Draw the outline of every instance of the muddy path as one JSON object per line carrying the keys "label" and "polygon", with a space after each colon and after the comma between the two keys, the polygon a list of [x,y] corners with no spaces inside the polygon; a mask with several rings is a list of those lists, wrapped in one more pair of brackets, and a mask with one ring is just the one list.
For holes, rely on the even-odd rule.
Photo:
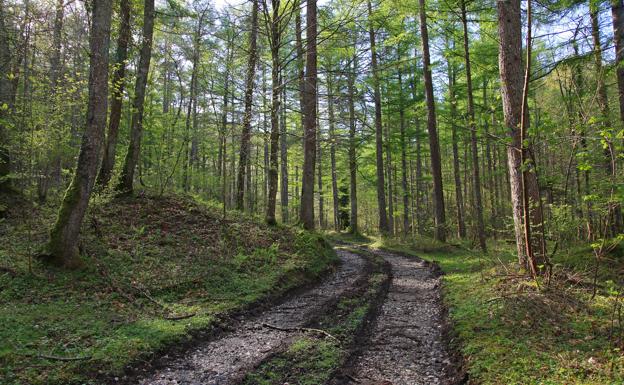
{"label": "muddy path", "polygon": [[370,251],[390,263],[392,271],[392,279],[385,301],[379,309],[374,323],[359,346],[333,380],[331,384],[400,385],[451,385],[464,383],[465,375],[461,366],[461,358],[449,342],[452,335],[441,293],[440,271],[438,266],[420,259],[404,256],[386,251]]}
{"label": "muddy path", "polygon": [[235,384],[241,380],[246,373],[258,365],[266,358],[287,347],[293,335],[290,331],[277,329],[290,329],[303,327],[315,317],[329,304],[354,287],[357,281],[366,274],[366,261],[360,255],[344,250],[336,250],[342,263],[336,272],[317,286],[299,295],[295,296],[259,315],[237,320],[234,324],[228,325],[232,332],[224,334],[218,338],[198,344],[188,351],[173,358],[163,357],[157,361],[147,375],[132,382],[144,385],[171,385],[175,384],[196,385],[224,385]]}

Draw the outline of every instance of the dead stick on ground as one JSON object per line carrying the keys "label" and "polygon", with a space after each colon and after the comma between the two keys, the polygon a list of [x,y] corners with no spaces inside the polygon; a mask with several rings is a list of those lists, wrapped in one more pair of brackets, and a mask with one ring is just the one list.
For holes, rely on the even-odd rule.
{"label": "dead stick on ground", "polygon": [[92,356],[72,357],[65,357],[49,355],[38,353],[39,354],[21,353],[15,353],[18,355],[27,357],[31,357],[50,360],[59,361],[73,361],[88,360],[92,358]]}
{"label": "dead stick on ground", "polygon": [[187,319],[195,316],[197,314],[195,313],[189,313],[191,314],[187,314],[176,316],[164,316],[164,319],[173,321]]}
{"label": "dead stick on ground", "polygon": [[319,333],[335,341],[340,345],[340,340],[326,331],[320,329],[300,327],[292,328],[284,328],[264,323],[261,326],[271,329],[288,332],[294,332],[298,331],[305,332]]}

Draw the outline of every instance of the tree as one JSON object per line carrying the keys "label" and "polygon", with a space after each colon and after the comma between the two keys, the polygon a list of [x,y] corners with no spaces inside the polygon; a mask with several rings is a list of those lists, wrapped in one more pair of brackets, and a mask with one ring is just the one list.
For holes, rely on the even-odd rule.
{"label": "tree", "polygon": [[302,172],[302,186],[300,216],[300,220],[305,229],[314,229],[314,179],[316,156],[316,148],[317,80],[317,49],[316,45],[317,27],[317,17],[316,0],[308,0],[306,11],[306,64],[304,90],[304,160]]}
{"label": "tree", "polygon": [[[523,172],[523,153],[526,149],[522,139],[521,125],[527,123],[521,114],[528,113],[523,107],[525,94],[524,92],[525,76],[523,72],[520,0],[512,0],[498,3],[499,37],[499,66],[505,126],[511,139],[511,143],[507,148],[508,164],[512,206],[512,210],[519,264],[534,271],[538,263],[527,255],[527,242],[525,238],[525,226],[531,226],[524,221],[526,205],[525,200],[536,202],[539,198],[539,191],[537,187],[537,180],[534,172]],[[534,225],[541,225],[541,215],[538,208],[533,208],[532,221]]]}
{"label": "tree", "polygon": [[373,18],[371,1],[367,0],[369,24],[369,33],[371,53],[371,67],[373,79],[373,85],[375,112],[375,131],[377,183],[377,199],[379,218],[379,230],[383,235],[390,232],[386,210],[386,205],[383,152],[383,132],[382,123],[381,96],[377,60],[377,55],[375,37],[375,31],[373,23]]}
{"label": "tree", "polygon": [[241,137],[239,164],[238,170],[237,185],[236,206],[238,210],[244,210],[244,183],[250,148],[251,126],[254,84],[257,52],[258,7],[258,0],[252,0],[252,11],[250,21],[249,54],[247,68],[245,94],[245,106]]}
{"label": "tree", "polygon": [[154,0],[145,0],[144,5],[143,34],[136,80],[132,110],[132,114],[130,130],[130,142],[125,159],[117,190],[123,193],[132,193],[133,189],[134,173],[138,163],[141,149],[141,143],[143,128],[143,123],[145,92],[149,73],[153,35],[155,15]]}
{"label": "tree", "polygon": [[90,40],[89,96],[87,109],[86,124],[75,173],[61,205],[57,219],[50,233],[50,241],[48,247],[50,262],[70,268],[76,268],[81,266],[82,262],[79,257],[78,240],[80,229],[89,201],[96,175],[100,151],[105,129],[108,103],[108,65],[112,4],[112,0],[102,0],[93,3],[93,11]]}
{"label": "tree", "polygon": [[9,175],[11,170],[10,155],[8,146],[9,140],[9,134],[6,126],[8,117],[8,113],[11,102],[12,85],[8,74],[10,74],[12,61],[10,53],[9,42],[9,36],[7,28],[5,24],[5,5],[4,0],[0,0],[0,193],[5,192],[9,189],[10,185]]}
{"label": "tree", "polygon": [[348,157],[350,188],[350,216],[349,220],[351,233],[358,234],[358,210],[357,183],[356,134],[356,126],[355,103],[354,99],[356,90],[355,83],[357,64],[357,32],[353,29],[353,55],[349,60],[349,64],[347,78],[348,117],[349,123],[349,142]]}
{"label": "tree", "polygon": [[131,36],[130,22],[131,10],[130,0],[120,0],[120,23],[117,41],[116,56],[116,60],[114,66],[114,72],[112,80],[111,103],[106,141],[102,163],[98,176],[97,184],[102,187],[106,187],[110,181],[115,162],[116,148],[118,134],[121,118],[123,95],[126,81],[125,74],[128,47]]}
{"label": "tree", "polygon": [[483,209],[481,188],[480,167],[478,152],[477,131],[473,93],[468,30],[468,24],[465,0],[460,0],[463,31],[463,43],[465,63],[467,94],[467,101],[470,137],[471,137],[472,163],[473,188],[474,198],[474,213],[477,223],[477,234],[480,247],[482,251],[486,252],[486,237],[483,216]]}
{"label": "tree", "polygon": [[276,205],[276,198],[278,182],[278,160],[279,138],[280,131],[279,124],[280,98],[281,91],[280,76],[280,53],[282,26],[281,20],[283,16],[280,11],[280,0],[271,0],[272,11],[270,17],[266,3],[264,2],[265,19],[269,25],[269,29],[268,33],[271,56],[272,71],[271,72],[272,83],[271,96],[271,117],[270,150],[269,159],[270,163],[268,173],[268,192],[266,218],[266,222],[271,225],[277,224],[275,215]]}
{"label": "tree", "polygon": [[430,60],[429,43],[425,5],[425,0],[419,0],[420,9],[419,7],[420,24],[423,54],[423,64],[426,102],[427,108],[427,128],[429,137],[431,168],[433,178],[434,198],[435,238],[440,241],[446,241],[445,214],[442,179],[440,149],[437,130],[434,94]]}

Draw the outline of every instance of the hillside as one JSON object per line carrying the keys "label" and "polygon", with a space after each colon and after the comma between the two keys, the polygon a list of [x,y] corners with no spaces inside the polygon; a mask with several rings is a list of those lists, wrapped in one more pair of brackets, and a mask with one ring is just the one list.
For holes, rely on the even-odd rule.
{"label": "hillside", "polygon": [[[34,258],[31,273],[27,256],[43,247],[52,213],[44,209],[25,209],[16,217],[11,217],[0,223],[0,268],[0,367],[0,377],[8,379],[8,383],[57,383],[74,382],[121,371],[128,365],[150,357],[151,353],[167,348],[174,342],[187,341],[192,334],[215,327],[232,313],[251,310],[297,286],[308,284],[316,279],[335,262],[335,255],[323,239],[313,234],[286,227],[269,227],[241,214],[230,214],[225,220],[218,209],[185,197],[142,197],[120,199],[94,205],[83,226],[81,247],[86,268],[78,271],[51,269]],[[29,211],[37,213],[31,218],[23,218]]]}

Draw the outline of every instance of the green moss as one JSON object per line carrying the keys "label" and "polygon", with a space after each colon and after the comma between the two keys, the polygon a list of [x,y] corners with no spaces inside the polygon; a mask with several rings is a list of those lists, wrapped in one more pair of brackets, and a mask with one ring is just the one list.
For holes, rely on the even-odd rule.
{"label": "green moss", "polygon": [[[271,228],[243,215],[232,213],[224,224],[219,211],[189,199],[171,198],[149,198],[136,199],[128,197],[108,203],[95,205],[87,216],[82,232],[86,269],[73,271],[46,266],[33,261],[33,274],[28,274],[28,259],[23,256],[44,246],[48,226],[55,216],[52,209],[41,208],[31,231],[25,224],[8,221],[0,223],[0,230],[8,242],[0,244],[0,265],[16,270],[17,275],[0,274],[0,374],[2,384],[94,383],[93,377],[105,373],[120,373],[125,366],[177,342],[184,342],[196,331],[209,328],[219,317],[318,278],[336,259],[335,253],[319,235],[285,227]],[[52,361],[36,357],[40,354],[70,357],[91,357],[87,360],[70,362]],[[177,321],[165,320],[164,315],[196,314],[192,317]],[[156,305],[150,297],[164,306]]]}

